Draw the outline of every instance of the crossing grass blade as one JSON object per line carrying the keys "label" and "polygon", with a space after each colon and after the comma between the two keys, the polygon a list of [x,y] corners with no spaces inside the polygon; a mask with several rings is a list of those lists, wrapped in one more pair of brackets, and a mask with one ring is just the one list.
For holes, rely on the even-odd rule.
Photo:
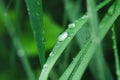
{"label": "crossing grass blade", "polygon": [[[45,67],[43,67],[41,74],[39,78],[39,80],[47,80],[49,73],[54,65],[55,63],[58,59],[66,47],[73,38],[80,28],[86,23],[87,19],[88,19],[86,15],[84,15],[84,16],[74,23],[75,24],[75,28],[71,29],[69,28],[66,30],[64,31],[68,33],[68,37],[63,41],[59,42],[59,40],[54,47],[51,53],[55,54],[53,55],[55,56],[49,56],[45,64]],[[46,66],[47,64],[47,68]]]}
{"label": "crossing grass blade", "polygon": [[[96,48],[93,42],[92,43],[92,38],[90,38],[88,42],[86,44],[78,54],[71,64],[70,64],[66,70],[60,78],[60,80],[64,80],[72,78],[74,80],[79,80],[81,79],[84,72],[88,64],[88,63],[95,52]],[[120,6],[118,6],[120,2],[117,4],[116,11],[111,15],[109,15],[109,11],[108,12],[101,22],[99,27],[100,29],[100,40],[101,42],[111,27],[115,20],[116,20],[120,13],[119,8],[120,10]],[[110,8],[109,10],[115,10],[114,9],[115,4],[113,4]]]}
{"label": "crossing grass blade", "polygon": [[83,17],[77,20],[76,20],[74,24],[75,24],[75,28],[73,29],[69,29],[69,28],[64,32],[69,32],[67,33],[71,36],[69,37],[63,41],[58,44],[55,44],[60,46],[58,47],[59,46],[54,46],[53,50],[50,52],[55,54],[53,55],[55,56],[50,57],[52,56],[49,56],[45,64],[45,68],[44,66],[43,68],[40,75],[39,80],[47,80],[49,73],[54,65],[55,63],[58,59],[66,47],[73,38],[75,35],[83,26],[87,21],[88,20],[88,16],[86,15],[83,16]]}
{"label": "crossing grass blade", "polygon": [[99,26],[98,19],[98,15],[96,9],[95,10],[96,5],[94,0],[87,0],[87,7],[89,18],[89,22],[91,26],[91,36],[94,41],[93,41],[96,45],[97,49],[95,53],[96,53],[94,57],[95,57],[94,60],[95,58],[97,74],[93,76],[97,76],[98,78],[98,80],[106,80],[106,76],[105,73],[106,71],[104,69],[103,61],[100,60],[102,60],[102,56],[101,56],[103,53],[101,43],[98,41],[100,41],[99,37],[100,39],[99,34],[99,28],[98,24]]}
{"label": "crossing grass blade", "polygon": [[32,27],[34,35],[35,38],[38,51],[38,53],[40,61],[41,66],[43,66],[43,65],[45,62],[45,52],[44,41],[44,37],[43,22],[43,17],[42,4],[42,0],[24,0],[26,1],[27,9],[29,14],[30,20],[32,24]]}

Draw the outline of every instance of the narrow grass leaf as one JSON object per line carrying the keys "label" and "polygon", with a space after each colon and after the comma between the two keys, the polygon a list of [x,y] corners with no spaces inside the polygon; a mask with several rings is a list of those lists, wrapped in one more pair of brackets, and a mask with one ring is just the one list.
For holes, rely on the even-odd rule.
{"label": "narrow grass leaf", "polygon": [[94,57],[96,64],[97,74],[93,76],[97,76],[99,80],[106,80],[104,66],[102,61],[101,60],[103,57],[100,55],[103,54],[102,47],[100,43],[100,38],[99,40],[100,37],[99,32],[98,21],[98,17],[97,12],[95,8],[96,7],[95,2],[94,0],[87,0],[87,6],[89,18],[89,22],[90,22],[92,30],[91,29],[91,34],[93,41],[96,45],[96,48],[97,46],[95,57],[94,55],[95,59]]}
{"label": "narrow grass leaf", "polygon": [[[92,44],[92,40],[90,37],[90,39],[86,44],[85,46],[86,46],[87,44],[88,48],[84,47],[82,49],[71,64],[69,66],[61,77],[60,80],[65,80],[69,78],[65,76],[70,75],[66,73],[70,73],[69,69],[70,70],[73,71],[75,67],[77,68],[77,69],[74,74],[74,71],[72,74],[72,79],[75,80],[80,80],[88,64],[88,63],[90,60],[96,49],[95,45],[94,44],[93,42]],[[111,27],[111,26],[117,18],[118,17],[120,13],[119,8],[120,10],[120,6],[118,6],[116,10],[115,12],[114,10],[114,12],[111,16],[107,14],[106,15],[103,19],[102,22],[101,21],[99,28],[100,26],[100,41],[104,38],[106,34],[109,30]],[[111,9],[114,9],[114,5],[116,4],[112,5],[113,6],[109,8]],[[78,64],[79,62],[79,67],[78,65],[77,62]],[[73,65],[74,62],[75,65]],[[86,50],[87,50],[87,51],[83,51]],[[77,57],[80,56],[79,58]],[[77,63],[77,67],[76,66],[76,65]],[[80,62],[79,61],[80,59]]]}
{"label": "narrow grass leaf", "polygon": [[41,74],[39,78],[39,80],[47,80],[50,70],[51,70],[55,63],[58,59],[66,47],[75,35],[78,31],[86,22],[88,18],[85,14],[84,16],[74,23],[72,24],[75,24],[75,28],[67,28],[69,29],[65,30],[65,33],[64,31],[62,35],[64,36],[61,36],[61,34],[58,38],[58,40],[51,53],[47,60],[48,61],[44,64],[47,65],[45,64],[49,65],[47,67],[43,67]]}
{"label": "narrow grass leaf", "polygon": [[116,70],[117,80],[120,80],[120,71],[119,67],[120,69],[119,58],[117,46],[117,43],[115,31],[115,27],[114,24],[111,30],[112,30],[112,35],[113,47],[114,53],[115,65]]}
{"label": "narrow grass leaf", "polygon": [[25,0],[26,2],[27,8],[30,18],[32,25],[34,35],[36,42],[37,47],[38,49],[39,57],[41,65],[42,67],[45,62],[45,52],[44,41],[44,37],[43,33],[44,35],[43,26],[43,19],[42,4],[42,0]]}
{"label": "narrow grass leaf", "polygon": [[43,68],[39,78],[39,80],[47,80],[49,73],[54,65],[55,63],[58,59],[68,44],[79,30],[79,28],[80,30],[82,26],[87,22],[88,18],[87,14],[86,16],[85,14],[84,16],[75,22],[75,28],[71,29],[68,28],[65,32],[67,32],[69,37],[63,41],[59,43],[58,41],[56,45],[59,45],[59,47],[57,46],[55,46],[51,52],[51,53],[46,62],[45,65],[47,64],[47,68],[46,66]]}
{"label": "narrow grass leaf", "polygon": [[[93,48],[96,48],[94,44],[94,47],[92,47],[93,45],[91,45],[91,48],[89,48],[89,49],[84,57],[83,61],[80,64],[74,75],[73,78],[72,78],[73,80],[75,79],[75,80],[78,80],[81,79],[83,73],[82,72],[84,72],[86,66],[87,67],[89,60],[90,57],[93,57],[91,55],[93,55],[90,50],[97,50]],[[112,15],[112,16],[109,16],[109,19],[110,21],[109,22],[107,18],[108,18],[108,16],[104,18],[103,20],[106,18],[107,20],[105,21],[106,23],[103,23],[101,21],[100,28],[102,28],[102,29],[100,29],[100,37],[102,41],[102,39],[104,38],[105,35],[106,35],[106,32],[108,32],[108,31],[111,27],[114,22],[117,18],[119,16],[120,11],[116,10]],[[79,74],[79,72],[81,72],[81,75]],[[105,34],[102,34],[102,32],[105,33]],[[120,5],[118,9],[120,9]],[[104,30],[102,30],[104,26]],[[105,30],[106,32],[103,32]],[[77,75],[78,73],[79,75]],[[107,28],[106,28],[107,25]],[[105,28],[106,28],[106,29]],[[101,34],[102,34],[102,35]],[[88,60],[88,61],[87,60]],[[77,79],[76,79],[77,78]]]}

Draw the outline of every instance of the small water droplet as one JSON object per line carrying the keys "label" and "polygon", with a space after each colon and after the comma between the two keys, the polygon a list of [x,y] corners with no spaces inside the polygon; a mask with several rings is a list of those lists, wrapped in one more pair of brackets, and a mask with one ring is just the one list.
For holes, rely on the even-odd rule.
{"label": "small water droplet", "polygon": [[70,74],[72,75],[76,74],[74,73]]}
{"label": "small water droplet", "polygon": [[4,16],[7,16],[7,13],[5,11]]}
{"label": "small water droplet", "polygon": [[76,23],[80,21],[76,20],[75,20]]}
{"label": "small water droplet", "polygon": [[42,38],[42,43],[45,44],[46,42],[45,38],[43,36]]}
{"label": "small water droplet", "polygon": [[63,41],[68,37],[68,33],[67,32],[63,32],[60,36],[59,34],[58,41]]}
{"label": "small water droplet", "polygon": [[92,41],[93,43],[98,44],[100,43],[100,40],[98,38],[94,38]]}
{"label": "small water droplet", "polygon": [[58,47],[60,46],[60,42],[58,41],[55,46]]}
{"label": "small water droplet", "polygon": [[17,54],[19,57],[23,57],[24,55],[24,51],[22,50],[18,50]]}
{"label": "small water droplet", "polygon": [[42,32],[43,36],[45,33],[44,29]]}
{"label": "small water droplet", "polygon": [[28,11],[31,9],[27,8],[27,12]]}
{"label": "small water droplet", "polygon": [[54,56],[55,55],[52,51],[49,56]]}
{"label": "small water droplet", "polygon": [[43,67],[44,68],[48,67],[47,63],[46,65],[45,63]]}
{"label": "small water droplet", "polygon": [[87,14],[83,16],[82,19],[85,19],[89,16]]}
{"label": "small water droplet", "polygon": [[69,24],[68,27],[69,28],[74,28],[75,27],[75,23],[71,23],[73,24]]}
{"label": "small water droplet", "polygon": [[37,4],[40,5],[40,2],[38,0]]}
{"label": "small water droplet", "polygon": [[36,16],[39,16],[39,13],[36,13]]}
{"label": "small water droplet", "polygon": [[115,38],[115,36],[112,36],[113,41]]}

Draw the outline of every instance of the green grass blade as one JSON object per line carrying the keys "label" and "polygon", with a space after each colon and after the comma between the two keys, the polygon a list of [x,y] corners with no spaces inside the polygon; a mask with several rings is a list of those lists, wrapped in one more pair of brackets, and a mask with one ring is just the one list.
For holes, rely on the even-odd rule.
{"label": "green grass blade", "polygon": [[21,2],[23,1],[19,0],[16,0],[15,10],[16,16],[16,28],[17,32],[21,33],[20,25],[21,15],[21,11],[20,13],[21,7]]}
{"label": "green grass blade", "polygon": [[74,23],[73,23],[75,26],[75,28],[69,28],[65,31],[65,35],[68,34],[68,35],[63,42],[60,37],[60,41],[57,42],[50,55],[47,60],[47,61],[44,66],[42,70],[41,74],[39,78],[39,80],[47,80],[49,73],[57,60],[60,56],[66,47],[73,38],[78,31],[86,22],[88,18],[86,15],[84,16]]}
{"label": "green grass blade", "polygon": [[113,47],[114,53],[115,65],[116,70],[117,80],[120,80],[120,70],[119,67],[120,69],[119,58],[117,46],[117,43],[115,31],[115,26],[113,24],[112,31],[112,35]]}
{"label": "green grass blade", "polygon": [[102,8],[112,0],[104,0],[104,1],[100,3],[97,7],[97,11],[98,10]]}
{"label": "green grass blade", "polygon": [[97,39],[99,42],[99,33],[98,20],[97,12],[95,7],[96,7],[94,0],[87,0],[87,8],[88,12],[89,20],[91,27],[92,30],[91,33],[92,38],[96,40],[94,41],[96,45],[97,40],[96,42]]}
{"label": "green grass blade", "polygon": [[[39,80],[47,80],[49,73],[57,60],[60,56],[68,44],[79,30],[79,28],[80,30],[82,26],[87,22],[88,18],[87,14],[86,16],[85,14],[84,16],[75,22],[75,28],[73,29],[69,29],[69,28],[64,32],[67,32],[71,34],[69,35],[70,37],[66,39],[64,40],[66,41],[63,41],[58,44],[56,44],[56,45],[51,52],[53,54],[55,55],[53,56],[48,57],[48,58],[45,65],[44,66],[40,75]],[[58,46],[59,44],[59,48]]]}
{"label": "green grass blade", "polygon": [[[71,78],[75,80],[80,80],[80,79],[82,76],[88,64],[88,63],[90,60],[96,49],[95,45],[94,44],[93,42],[92,44],[92,39],[91,39],[86,43],[85,47],[82,48],[82,49],[78,54],[74,60],[69,66],[61,77],[60,80],[66,80],[70,77],[65,77],[70,74],[67,73],[70,73],[71,75],[71,73],[74,69],[75,68],[77,63],[81,64],[76,66],[78,67],[77,68],[76,73],[72,73],[72,75],[75,75]],[[100,41],[104,38],[106,34],[109,30],[111,27],[111,26],[117,18],[118,17],[120,13],[119,8],[120,10],[120,6],[118,6],[116,10],[115,12],[114,10],[114,12],[111,16],[107,14],[106,15],[103,19],[100,25]],[[108,10],[114,9],[114,5],[112,5],[112,7]],[[80,56],[79,58],[77,57]],[[74,66],[73,64],[74,62]]]}
{"label": "green grass blade", "polygon": [[[105,33],[103,32],[104,30],[108,32],[107,30],[109,30],[113,23],[113,24],[117,17],[119,16],[120,11],[118,11],[116,10],[116,12],[112,16],[110,16],[111,19],[110,19],[110,22],[106,20],[105,22],[106,22],[106,24],[105,23],[102,23],[100,24],[100,29],[102,27],[103,28],[103,26],[106,27],[104,25],[107,25],[108,26],[108,24],[109,24],[109,29],[107,28],[103,30],[100,30],[101,33],[102,35],[100,35],[101,36],[101,41],[105,35],[105,34],[102,34],[102,32]],[[84,70],[83,67],[86,67],[85,64],[87,62],[88,59],[87,60],[85,60],[85,63],[84,60],[83,61],[84,62],[82,66],[82,63],[79,65],[78,69],[76,71],[75,75],[73,76],[73,79],[75,79],[75,80],[79,80],[82,76],[79,75],[79,76],[77,74],[79,74],[79,72],[81,72],[81,75],[82,75],[82,72]],[[93,54],[87,56],[87,54],[90,54],[90,51],[88,50],[88,52],[86,53],[86,56],[83,56],[85,57],[88,58],[90,56],[92,57],[91,55]],[[120,9],[120,5],[118,9]],[[76,77],[77,79],[75,79]],[[107,19],[107,16],[106,19]],[[91,48],[92,51],[92,48]],[[86,64],[86,65],[88,65]],[[108,22],[109,22],[109,23]],[[111,22],[111,23],[110,22]],[[111,24],[111,25],[110,24]],[[105,32],[106,33],[106,32]],[[91,45],[92,46],[92,45]],[[94,46],[95,47],[95,46]],[[95,50],[95,49],[94,49]],[[84,66],[83,65],[84,65]]]}
{"label": "green grass blade", "polygon": [[[68,80],[70,75],[71,75],[72,72],[75,67],[75,66],[79,60],[79,59],[82,55],[82,53],[85,53],[88,49],[89,46],[91,42],[90,39],[87,43],[78,54],[71,63],[66,70],[62,75],[59,80]],[[91,49],[91,51],[92,51],[92,50]],[[73,74],[74,74],[74,73],[73,72]]]}
{"label": "green grass blade", "polygon": [[43,19],[42,4],[42,0],[25,0],[26,2],[27,8],[29,15],[32,25],[34,35],[36,42],[37,47],[39,55],[39,58],[40,60],[41,65],[42,67],[45,62],[45,52],[44,41],[44,37],[43,32],[44,34],[43,29]]}
{"label": "green grass blade", "polygon": [[101,54],[103,54],[102,48],[99,41],[100,41],[99,37],[100,39],[99,33],[98,20],[98,16],[95,8],[96,6],[95,5],[95,1],[93,0],[87,0],[87,6],[89,18],[89,21],[91,25],[92,30],[91,35],[93,40],[94,38],[94,41],[93,41],[96,45],[97,48],[95,56],[96,57],[95,62],[96,62],[97,74],[93,76],[97,76],[96,75],[98,76],[98,80],[106,80],[104,66],[102,60],[101,62],[102,57]]}
{"label": "green grass blade", "polygon": [[[105,78],[106,80],[113,80],[113,75],[111,74],[109,67],[104,57],[103,52],[101,52],[102,50],[101,51],[99,50],[99,54],[97,50],[97,53],[96,52],[89,64],[90,72],[91,72],[94,78],[94,80],[100,80],[100,79],[102,80],[101,78]],[[101,54],[102,53],[102,54]],[[103,79],[104,80],[104,79]]]}

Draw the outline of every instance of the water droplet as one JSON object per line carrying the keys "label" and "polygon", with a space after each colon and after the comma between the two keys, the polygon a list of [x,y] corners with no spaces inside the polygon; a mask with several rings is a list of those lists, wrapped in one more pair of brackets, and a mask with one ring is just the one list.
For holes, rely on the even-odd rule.
{"label": "water droplet", "polygon": [[36,13],[36,16],[39,16],[39,13]]}
{"label": "water droplet", "polygon": [[68,37],[68,33],[67,32],[63,32],[60,36],[59,34],[58,41],[63,41]]}
{"label": "water droplet", "polygon": [[40,2],[38,0],[37,4],[40,5]]}
{"label": "water droplet", "polygon": [[72,75],[76,74],[74,73],[70,74]]}
{"label": "water droplet", "polygon": [[54,56],[55,55],[52,51],[49,56]]}
{"label": "water droplet", "polygon": [[115,36],[112,36],[113,41],[115,38]]}
{"label": "water droplet", "polygon": [[24,55],[24,51],[22,50],[18,50],[17,54],[19,57],[23,57]]}
{"label": "water droplet", "polygon": [[42,38],[42,43],[45,44],[46,42],[45,38],[43,36]]}
{"label": "water droplet", "polygon": [[48,67],[47,63],[46,65],[45,63],[43,67],[44,68]]}
{"label": "water droplet", "polygon": [[92,41],[93,43],[98,44],[100,43],[100,40],[98,38],[94,38]]}
{"label": "water droplet", "polygon": [[4,16],[7,16],[7,13],[5,11]]}
{"label": "water droplet", "polygon": [[27,8],[27,12],[28,11],[31,9]]}
{"label": "water droplet", "polygon": [[60,46],[60,42],[58,41],[55,46],[58,47]]}
{"label": "water droplet", "polygon": [[83,16],[82,19],[85,19],[89,16],[87,14]]}
{"label": "water droplet", "polygon": [[73,24],[69,24],[68,27],[69,28],[74,28],[75,27],[75,23],[71,23]]}

